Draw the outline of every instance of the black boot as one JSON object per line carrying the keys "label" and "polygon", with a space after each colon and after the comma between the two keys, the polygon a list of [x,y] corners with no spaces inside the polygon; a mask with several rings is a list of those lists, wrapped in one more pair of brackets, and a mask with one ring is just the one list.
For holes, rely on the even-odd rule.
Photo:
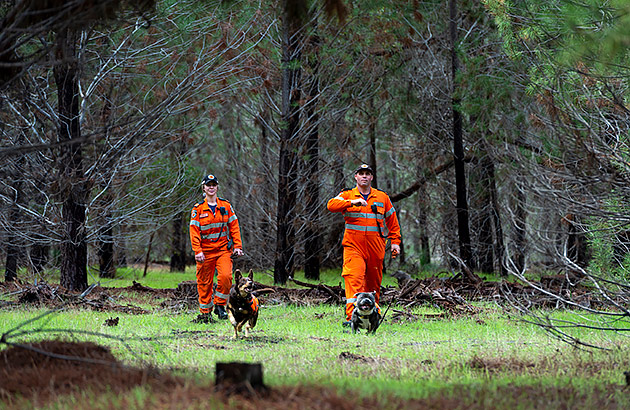
{"label": "black boot", "polygon": [[196,318],[192,320],[192,323],[201,323],[206,324],[214,322],[214,320],[212,318],[210,313],[209,312],[207,313],[200,313]]}
{"label": "black boot", "polygon": [[228,318],[225,308],[225,306],[219,305],[215,305],[214,312],[220,320],[224,320]]}

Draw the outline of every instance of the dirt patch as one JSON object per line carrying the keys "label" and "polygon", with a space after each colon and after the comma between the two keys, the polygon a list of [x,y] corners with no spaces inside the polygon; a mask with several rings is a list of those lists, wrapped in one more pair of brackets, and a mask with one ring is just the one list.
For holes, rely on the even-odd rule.
{"label": "dirt patch", "polygon": [[[115,405],[110,403],[110,408],[139,407],[132,394],[127,395],[132,388],[139,386],[149,390],[149,403],[144,403],[141,408],[161,409],[184,408],[210,408],[217,404],[236,409],[357,409],[376,408],[399,409],[451,409],[526,408],[571,409],[588,408],[622,408],[626,403],[622,386],[611,386],[589,393],[571,387],[535,386],[509,386],[487,389],[482,386],[450,388],[447,394],[438,394],[427,399],[409,400],[382,396],[362,397],[349,393],[342,393],[328,386],[281,386],[243,394],[229,394],[231,388],[211,384],[199,385],[185,379],[151,369],[130,368],[119,363],[107,348],[91,343],[78,343],[54,340],[28,345],[14,346],[0,352],[0,398],[3,408],[45,407],[62,400],[78,403],[83,393],[97,394],[112,391],[120,402]],[[366,358],[339,355],[341,360],[361,361]],[[479,362],[476,366],[486,368],[492,364]],[[72,401],[68,396],[79,397]]]}
{"label": "dirt patch", "polygon": [[510,372],[521,373],[529,369],[534,369],[537,365],[536,363],[523,361],[511,358],[512,359],[505,359],[483,358],[475,355],[468,364],[472,369],[480,370],[486,373],[491,374]]}
{"label": "dirt patch", "polygon": [[351,361],[363,363],[373,363],[377,360],[373,358],[360,355],[349,352],[341,352],[338,357],[340,360],[345,361]]}
{"label": "dirt patch", "polygon": [[40,403],[44,403],[56,396],[81,392],[87,389],[97,392],[102,392],[109,388],[122,392],[144,383],[161,388],[169,388],[182,382],[176,378],[168,375],[162,375],[153,369],[138,369],[126,367],[119,363],[107,348],[88,342],[77,343],[52,340],[33,344],[14,346],[0,352],[0,396],[5,403],[10,403],[17,397],[31,398]]}
{"label": "dirt patch", "polygon": [[[0,399],[11,408],[18,408],[24,404],[23,399],[30,400],[35,407],[44,406],[66,395],[76,395],[87,392],[97,394],[109,391],[124,395],[133,387],[142,386],[153,390],[151,408],[186,408],[214,402],[229,403],[230,408],[300,409],[304,408],[325,409],[345,409],[368,408],[373,399],[359,399],[350,401],[332,389],[321,387],[281,387],[237,395],[228,394],[230,386],[196,385],[184,379],[150,369],[129,368],[120,364],[107,348],[91,343],[78,343],[55,340],[26,345],[15,346],[0,352]],[[406,401],[399,400],[400,406]]]}

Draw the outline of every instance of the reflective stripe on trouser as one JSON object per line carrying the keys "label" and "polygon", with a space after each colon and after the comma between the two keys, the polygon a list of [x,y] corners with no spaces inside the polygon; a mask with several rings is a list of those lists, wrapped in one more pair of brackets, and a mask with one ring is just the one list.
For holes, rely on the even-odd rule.
{"label": "reflective stripe on trouser", "polygon": [[342,272],[342,276],[345,282],[346,308],[346,312],[347,320],[350,320],[354,306],[354,295],[359,292],[368,292],[375,291],[376,302],[378,303],[380,296],[380,287],[382,279],[382,275],[384,254],[384,245],[381,247],[378,242],[370,244],[376,246],[371,248],[371,252],[366,252],[351,246],[344,246],[344,262]]}
{"label": "reflective stripe on trouser", "polygon": [[[232,278],[232,260],[230,257],[231,252],[225,251],[220,253],[205,254],[206,260],[202,263],[197,262],[197,271],[196,275],[197,279],[197,288],[199,296],[199,309],[201,313],[209,313],[213,303],[212,299],[214,274],[216,268],[217,274],[217,285],[216,294],[227,295],[231,286]],[[227,302],[227,297],[214,296],[214,304],[219,305],[225,305]]]}

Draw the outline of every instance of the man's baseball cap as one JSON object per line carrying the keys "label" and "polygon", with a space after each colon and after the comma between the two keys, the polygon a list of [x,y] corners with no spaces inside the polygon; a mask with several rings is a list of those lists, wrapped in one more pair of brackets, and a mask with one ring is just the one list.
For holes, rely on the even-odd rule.
{"label": "man's baseball cap", "polygon": [[202,181],[202,185],[207,185],[211,183],[213,183],[218,184],[218,180],[213,174],[209,174],[205,176]]}
{"label": "man's baseball cap", "polygon": [[362,164],[356,169],[355,174],[359,172],[360,171],[367,171],[371,173],[372,174],[374,174],[373,169],[367,164]]}

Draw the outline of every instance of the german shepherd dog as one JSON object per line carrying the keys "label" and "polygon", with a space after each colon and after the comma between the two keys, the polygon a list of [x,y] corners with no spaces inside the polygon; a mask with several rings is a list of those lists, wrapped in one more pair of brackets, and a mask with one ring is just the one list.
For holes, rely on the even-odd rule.
{"label": "german shepherd dog", "polygon": [[241,271],[236,268],[234,276],[234,283],[230,290],[227,305],[227,312],[228,318],[234,329],[234,334],[233,338],[237,339],[240,331],[243,330],[245,338],[249,336],[249,329],[254,328],[256,324],[258,316],[259,300],[252,294],[253,286],[253,272],[251,268],[247,277],[242,276]]}
{"label": "german shepherd dog", "polygon": [[368,333],[374,333],[380,325],[381,317],[380,310],[377,305],[375,299],[375,292],[360,292],[355,295],[356,300],[354,309],[351,318],[351,326],[353,333],[357,333],[361,329],[366,329]]}

